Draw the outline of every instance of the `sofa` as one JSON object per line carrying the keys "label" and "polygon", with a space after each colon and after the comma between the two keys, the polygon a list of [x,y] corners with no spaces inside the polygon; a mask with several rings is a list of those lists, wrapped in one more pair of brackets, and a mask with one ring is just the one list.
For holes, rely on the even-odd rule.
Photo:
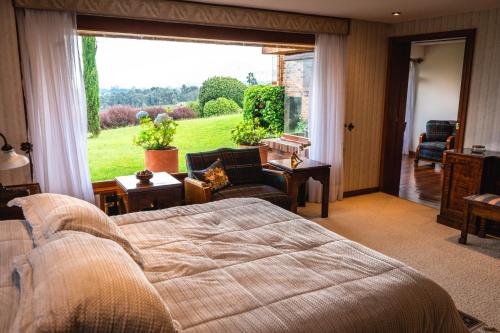
{"label": "sofa", "polygon": [[416,148],[415,164],[418,164],[419,160],[423,160],[442,163],[443,155],[446,150],[454,149],[455,144],[456,126],[456,121],[442,120],[429,120],[426,124],[426,132],[420,134],[418,147]]}
{"label": "sofa", "polygon": [[[247,148],[241,149],[221,148],[216,150],[204,152],[190,153],[186,154],[186,160],[188,172],[188,177],[184,180],[186,204],[202,203],[230,198],[251,197],[263,199],[272,203],[285,209],[290,210],[292,199],[288,194],[288,176],[285,172],[264,168],[262,165],[258,148]],[[194,171],[206,169],[218,159],[220,159],[231,184],[230,186],[217,191],[213,191],[209,184],[199,179],[194,175]]]}

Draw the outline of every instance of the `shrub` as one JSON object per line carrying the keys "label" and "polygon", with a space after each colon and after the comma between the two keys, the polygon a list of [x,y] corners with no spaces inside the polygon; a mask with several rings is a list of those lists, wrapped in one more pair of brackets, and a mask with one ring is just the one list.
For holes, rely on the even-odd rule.
{"label": "shrub", "polygon": [[179,106],[181,107],[177,107],[169,114],[174,120],[187,119],[196,118],[197,114],[190,108],[186,106]]}
{"label": "shrub", "polygon": [[205,105],[203,109],[203,116],[208,117],[229,114],[236,113],[241,111],[241,110],[237,103],[232,100],[222,97],[216,98],[218,99],[208,101]]}
{"label": "shrub", "polygon": [[261,85],[249,86],[245,91],[244,96],[243,113],[246,120],[256,118],[260,118],[260,123],[272,133],[275,134],[279,134],[283,132],[284,128],[284,87],[280,86]]}
{"label": "shrub", "polygon": [[150,119],[154,121],[159,114],[167,112],[166,111],[166,109],[161,107],[149,107],[144,109],[149,115]]}
{"label": "shrub", "polygon": [[134,137],[133,141],[136,145],[140,146],[146,150],[152,150],[169,149],[174,137],[176,131],[177,123],[165,113],[157,115],[154,122],[148,117],[142,118],[140,122],[140,131],[138,136]]}
{"label": "shrub", "polygon": [[140,119],[144,118],[145,117],[149,117],[149,116],[148,112],[147,112],[143,110],[142,110],[138,112],[137,111],[136,118],[136,119],[140,121]]}
{"label": "shrub", "polygon": [[200,104],[198,100],[194,101],[191,101],[186,103],[186,106],[192,110],[192,111],[196,113],[197,117],[200,117],[202,113],[202,112],[200,109]]}
{"label": "shrub", "polygon": [[115,105],[104,111],[99,114],[101,127],[102,129],[130,126],[137,124],[136,113],[137,115],[137,109],[132,107],[128,105]]}
{"label": "shrub", "polygon": [[237,125],[231,132],[232,140],[237,144],[243,145],[254,146],[258,145],[260,141],[266,137],[267,133],[266,129],[260,125],[260,122],[258,118],[253,118],[255,119],[244,120]]}
{"label": "shrub", "polygon": [[228,99],[232,100],[237,103],[241,107],[243,104],[243,97],[246,85],[234,78],[226,77],[219,77],[215,76],[204,81],[200,89],[199,95],[199,99],[200,107],[203,110],[206,103],[211,100],[214,100],[220,97],[224,97]]}

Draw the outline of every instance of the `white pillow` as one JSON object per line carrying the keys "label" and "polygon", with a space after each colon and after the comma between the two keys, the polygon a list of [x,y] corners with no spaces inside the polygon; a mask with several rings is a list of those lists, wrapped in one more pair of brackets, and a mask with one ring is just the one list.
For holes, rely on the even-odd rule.
{"label": "white pillow", "polygon": [[97,207],[85,201],[65,195],[45,193],[23,197],[15,198],[8,203],[9,206],[18,206],[22,208],[25,218],[30,225],[33,239],[35,246],[39,246],[45,243],[54,234],[60,231],[67,230],[79,231],[88,233],[98,237],[106,238],[114,241],[121,245],[138,264],[143,264],[143,259],[138,249],[130,243],[126,237],[116,224],[102,211]]}
{"label": "white pillow", "polygon": [[20,282],[20,303],[11,331],[22,332],[176,332],[169,310],[154,287],[147,279],[142,270],[118,244],[112,241],[79,232],[65,231],[57,234],[48,242],[32,250],[29,254],[16,258],[15,266]]}

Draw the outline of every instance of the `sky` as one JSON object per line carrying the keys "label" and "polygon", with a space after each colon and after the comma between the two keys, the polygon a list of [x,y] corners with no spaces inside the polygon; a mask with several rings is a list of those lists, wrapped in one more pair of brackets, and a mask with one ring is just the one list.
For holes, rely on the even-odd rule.
{"label": "sky", "polygon": [[123,88],[178,87],[183,84],[200,86],[204,80],[212,76],[232,76],[246,83],[247,73],[252,72],[259,83],[271,83],[274,64],[272,55],[263,55],[261,47],[197,43],[146,40],[122,38],[114,38],[98,37],[96,58],[99,77],[100,88],[110,88],[114,86]]}

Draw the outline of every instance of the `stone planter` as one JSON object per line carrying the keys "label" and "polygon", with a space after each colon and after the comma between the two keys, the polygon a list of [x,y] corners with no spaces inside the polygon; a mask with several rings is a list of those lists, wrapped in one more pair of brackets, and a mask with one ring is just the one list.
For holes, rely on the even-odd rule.
{"label": "stone planter", "polygon": [[173,149],[153,150],[145,150],[145,168],[151,171],[155,172],[159,172],[178,173],[178,148],[171,148]]}
{"label": "stone planter", "polygon": [[262,165],[267,164],[268,158],[268,147],[267,145],[251,146],[243,145],[239,145],[240,148],[259,148],[259,151],[261,162]]}

